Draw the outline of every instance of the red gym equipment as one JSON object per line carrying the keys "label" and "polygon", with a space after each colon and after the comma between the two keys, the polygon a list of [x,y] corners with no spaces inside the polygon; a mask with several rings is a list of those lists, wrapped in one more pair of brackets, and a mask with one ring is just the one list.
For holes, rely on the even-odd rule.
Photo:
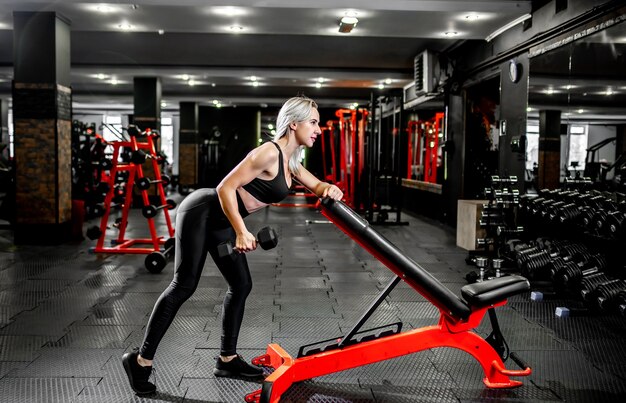
{"label": "red gym equipment", "polygon": [[[513,388],[523,385],[520,381],[509,379],[514,376],[529,376],[532,369],[514,353],[510,353],[500,330],[494,308],[505,305],[508,297],[528,291],[530,286],[527,280],[521,276],[511,275],[464,286],[461,291],[462,299],[453,293],[427,271],[401,252],[398,248],[376,231],[362,218],[345,204],[331,199],[324,199],[321,203],[323,214],[332,222],[395,273],[396,277],[391,281],[347,335],[301,347],[297,358],[293,358],[277,344],[268,344],[266,354],[251,360],[255,364],[275,369],[264,381],[261,389],[247,395],[245,402],[277,403],[293,383],[332,373],[437,347],[449,347],[463,350],[475,358],[482,367],[485,375],[483,382],[489,388]],[[361,327],[401,279],[439,309],[441,314],[438,324],[401,333],[401,323],[360,331]],[[485,340],[472,330],[480,324],[487,312],[494,330]],[[522,370],[505,369],[503,361],[510,357]]]}
{"label": "red gym equipment", "polygon": [[[158,236],[153,217],[147,217],[150,234],[150,238],[126,239],[125,234],[129,211],[133,197],[133,187],[138,178],[144,178],[142,164],[146,159],[150,159],[156,180],[150,182],[157,184],[157,193],[162,207],[171,204],[166,199],[163,185],[164,181],[160,173],[158,158],[153,140],[158,134],[148,129],[142,133],[132,125],[128,130],[131,139],[127,141],[112,141],[113,152],[109,174],[106,178],[109,190],[106,195],[104,203],[104,213],[101,217],[98,240],[93,252],[98,253],[121,254],[147,254],[146,266],[149,271],[157,273],[161,271],[165,265],[165,258],[163,254],[172,250],[173,242],[168,240],[173,238],[174,232],[168,209],[156,207],[162,210],[167,228],[167,239],[162,236]],[[125,196],[122,211],[122,216],[119,220],[118,225],[119,232],[116,240],[112,241],[113,246],[104,246],[105,238],[111,206],[115,191],[115,183],[117,172],[128,172]],[[129,148],[139,160],[120,164],[118,161],[122,148]],[[147,189],[142,189],[141,193],[144,209],[151,206]],[[136,140],[140,134],[147,140],[141,143]],[[161,245],[165,246],[162,253]]]}
{"label": "red gym equipment", "polygon": [[[419,179],[429,183],[437,183],[437,173],[439,149],[439,135],[444,126],[444,113],[438,112],[432,119],[424,121],[420,120],[416,121],[409,121],[407,129],[408,137],[408,150],[407,154],[408,158],[407,165],[407,179]],[[420,166],[424,166],[423,180],[413,171],[413,167]]]}

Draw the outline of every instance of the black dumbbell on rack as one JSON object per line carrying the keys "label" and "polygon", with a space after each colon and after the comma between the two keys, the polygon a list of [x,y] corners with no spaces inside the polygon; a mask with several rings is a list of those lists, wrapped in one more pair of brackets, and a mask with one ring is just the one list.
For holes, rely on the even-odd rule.
{"label": "black dumbbell on rack", "polygon": [[151,180],[145,177],[139,177],[135,183],[140,190],[148,190],[152,184],[162,183],[164,187],[165,186],[166,186],[170,183],[170,179],[168,175],[162,175],[160,180]]}
{"label": "black dumbbell on rack", "polygon": [[166,265],[169,258],[174,255],[175,247],[175,238],[170,238],[165,242],[163,251],[156,251],[152,252],[146,256],[145,261],[145,265],[146,269],[152,273],[156,274],[161,272]]}
{"label": "black dumbbell on rack", "polygon": [[170,199],[167,199],[165,205],[156,206],[154,205],[149,205],[142,207],[142,215],[146,218],[153,218],[157,215],[158,211],[159,211],[166,208],[170,210],[175,208],[176,206],[176,202]]}
{"label": "black dumbbell on rack", "polygon": [[[277,234],[273,228],[268,226],[261,229],[257,234],[257,241],[263,250],[268,250],[273,248],[277,246],[278,240]],[[229,240],[218,245],[218,255],[222,258],[230,256],[233,259],[236,255],[237,251]]]}

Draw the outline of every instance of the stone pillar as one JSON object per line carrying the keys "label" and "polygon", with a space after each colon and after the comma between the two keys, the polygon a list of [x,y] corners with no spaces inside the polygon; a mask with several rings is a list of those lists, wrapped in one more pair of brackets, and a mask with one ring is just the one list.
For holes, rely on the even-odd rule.
{"label": "stone pillar", "polygon": [[197,102],[180,102],[179,106],[180,114],[179,147],[178,163],[179,169],[179,183],[181,187],[196,187],[198,183],[198,141],[199,108]]}
{"label": "stone pillar", "polygon": [[53,12],[14,12],[14,79],[12,93],[15,142],[16,194],[16,219],[14,229],[14,240],[16,244],[59,244],[71,238],[71,100],[70,77],[70,23]]}
{"label": "stone pillar", "polygon": [[560,185],[560,140],[561,114],[561,110],[539,110],[539,151],[538,174],[538,185],[539,189],[557,189]]}

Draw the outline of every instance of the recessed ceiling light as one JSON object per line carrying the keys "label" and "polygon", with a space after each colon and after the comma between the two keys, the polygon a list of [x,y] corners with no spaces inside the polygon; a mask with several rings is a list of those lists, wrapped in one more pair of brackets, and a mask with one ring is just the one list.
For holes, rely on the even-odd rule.
{"label": "recessed ceiling light", "polygon": [[474,21],[480,18],[481,17],[477,14],[469,14],[465,16],[465,20],[470,21]]}
{"label": "recessed ceiling light", "polygon": [[190,77],[188,74],[183,74],[181,77],[182,80],[187,81],[191,78]]}
{"label": "recessed ceiling light", "polygon": [[167,105],[168,104],[164,101],[162,101],[161,104],[161,108],[165,108]]}
{"label": "recessed ceiling light", "polygon": [[322,83],[325,82],[325,78],[323,77],[319,77],[317,80],[318,83]]}
{"label": "recessed ceiling light", "polygon": [[211,83],[211,86],[214,87],[216,86],[216,83]]}
{"label": "recessed ceiling light", "polygon": [[221,6],[219,7],[213,7],[211,10],[216,14],[225,16],[230,17],[245,15],[246,13],[245,9],[237,7],[229,6]]}
{"label": "recessed ceiling light", "polygon": [[128,31],[133,29],[133,26],[131,24],[127,23],[122,23],[118,25],[118,28],[124,31]]}
{"label": "recessed ceiling light", "polygon": [[350,33],[358,23],[358,18],[356,17],[357,13],[353,11],[347,11],[340,21],[339,26],[339,32],[344,33]]}
{"label": "recessed ceiling light", "polygon": [[229,27],[229,29],[230,31],[235,33],[242,32],[244,29],[244,27],[239,25],[233,25]]}
{"label": "recessed ceiling light", "polygon": [[444,32],[444,36],[449,37],[453,37],[458,35],[458,32],[456,31],[446,31],[448,32]]}
{"label": "recessed ceiling light", "polygon": [[273,128],[274,130],[274,125],[270,123],[269,125],[268,123],[268,129],[272,130]]}
{"label": "recessed ceiling light", "polygon": [[216,105],[220,103],[217,99],[215,99],[211,102],[215,105]]}
{"label": "recessed ceiling light", "polygon": [[582,114],[584,111],[584,109],[579,109],[576,111],[580,114]]}
{"label": "recessed ceiling light", "polygon": [[117,85],[119,83],[117,79],[116,78],[112,78],[110,82],[110,84],[115,85]]}
{"label": "recessed ceiling light", "polygon": [[610,96],[614,94],[614,91],[610,88],[609,87],[605,93],[605,95]]}
{"label": "recessed ceiling light", "polygon": [[315,82],[315,86],[316,88],[320,88],[322,87],[322,83],[318,82],[316,84]]}
{"label": "recessed ceiling light", "polygon": [[392,84],[393,80],[390,78],[386,78],[388,79],[385,79],[384,83],[387,85],[388,85]]}
{"label": "recessed ceiling light", "polygon": [[191,78],[188,82],[189,87],[190,86],[194,86],[196,84],[194,80],[192,79]]}
{"label": "recessed ceiling light", "polygon": [[384,83],[383,85],[382,83],[378,85],[378,89],[382,89],[381,90],[385,88]]}
{"label": "recessed ceiling light", "polygon": [[108,76],[104,75],[106,74],[100,73],[96,75],[97,78],[101,80],[105,79]]}
{"label": "recessed ceiling light", "polygon": [[110,13],[115,11],[116,10],[112,7],[104,4],[100,5],[97,5],[95,8],[96,11],[103,13]]}
{"label": "recessed ceiling light", "polygon": [[552,88],[548,88],[545,92],[546,94],[551,95],[554,93],[554,89]]}
{"label": "recessed ceiling light", "polygon": [[165,31],[162,29],[160,29],[157,31],[159,35],[164,35]]}
{"label": "recessed ceiling light", "polygon": [[250,80],[254,82],[255,80],[256,82],[258,78],[255,76],[250,76]]}
{"label": "recessed ceiling light", "polygon": [[527,112],[531,112],[533,109],[534,108],[528,107],[526,109]]}
{"label": "recessed ceiling light", "polygon": [[259,86],[259,82],[257,81],[253,81],[252,84],[252,86],[257,87]]}

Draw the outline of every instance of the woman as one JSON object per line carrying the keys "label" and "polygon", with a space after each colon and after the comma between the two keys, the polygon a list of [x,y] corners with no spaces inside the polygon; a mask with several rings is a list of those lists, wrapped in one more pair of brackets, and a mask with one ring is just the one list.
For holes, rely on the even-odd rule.
{"label": "woman", "polygon": [[[243,218],[254,211],[285,198],[294,179],[309,189],[319,197],[330,197],[339,201],[344,195],[337,186],[320,181],[300,164],[299,157],[304,147],[312,147],[316,139],[321,134],[317,104],[307,97],[296,97],[287,100],[277,116],[276,133],[272,142],[265,143],[252,151],[223,179],[216,189],[199,189],[188,196],[179,206],[176,219],[174,277],[170,285],[157,300],[148,324],[141,349],[124,354],[122,361],[132,388],[138,394],[149,394],[156,390],[156,386],[148,381],[152,368],[152,361],[158,345],[182,304],[193,294],[198,284],[207,254],[211,255],[228,284],[228,289],[223,303],[221,349],[214,371],[214,376],[259,378],[263,375],[262,369],[246,362],[236,352],[237,340],[244,312],[246,298],[251,291],[252,283],[245,253],[257,249],[256,237],[247,230]],[[235,248],[240,252],[234,259],[230,257],[220,258],[217,252],[218,244],[235,238]]]}

